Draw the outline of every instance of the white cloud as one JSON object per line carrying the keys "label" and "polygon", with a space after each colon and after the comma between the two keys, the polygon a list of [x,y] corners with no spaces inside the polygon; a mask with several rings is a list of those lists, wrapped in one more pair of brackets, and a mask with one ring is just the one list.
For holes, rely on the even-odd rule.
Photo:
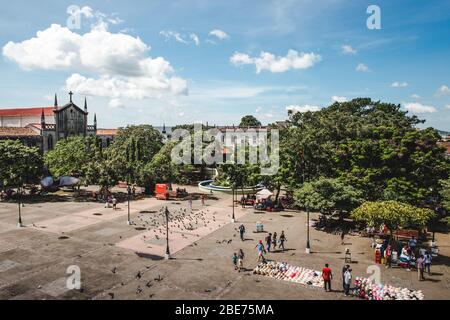
{"label": "white cloud", "polygon": [[450,109],[450,105],[446,105],[445,107],[446,109]]}
{"label": "white cloud", "polygon": [[438,90],[436,95],[438,95],[438,96],[450,94],[450,88],[446,85],[442,85]]}
{"label": "white cloud", "polygon": [[193,40],[197,47],[200,43],[199,37],[196,34],[192,33],[188,36],[190,36],[191,40]]}
{"label": "white cloud", "polygon": [[178,42],[186,44],[188,43],[182,36],[180,33],[173,31],[168,30],[170,31],[161,30],[159,34],[167,39],[165,40],[168,41],[169,39],[173,39]]}
{"label": "white cloud", "polygon": [[211,31],[210,30],[209,35],[210,35],[214,36],[221,40],[223,40],[229,38],[229,35],[225,32],[219,29],[215,29]]}
{"label": "white cloud", "polygon": [[416,94],[412,94],[411,97],[411,98],[416,99],[420,99],[421,98],[420,95]]}
{"label": "white cloud", "polygon": [[108,105],[110,106],[108,107],[115,108],[124,108],[125,106],[123,102],[119,99],[113,99],[111,100],[110,100]]}
{"label": "white cloud", "polygon": [[424,104],[418,103],[403,103],[405,109],[414,113],[431,113],[436,112],[436,108],[432,106],[422,105]]}
{"label": "white cloud", "polygon": [[356,68],[356,71],[361,72],[368,72],[370,71],[368,67],[368,66],[363,63],[359,63]]}
{"label": "white cloud", "polygon": [[254,64],[256,68],[256,72],[259,73],[264,70],[267,70],[274,73],[278,73],[287,71],[291,69],[306,69],[311,67],[322,60],[321,56],[312,52],[310,53],[299,53],[294,50],[289,50],[286,56],[276,56],[267,52],[261,52],[259,57],[251,57],[247,54],[237,52],[230,58],[230,62],[235,65],[239,65]]}
{"label": "white cloud", "polygon": [[262,109],[259,105],[255,110],[256,113],[259,113]]}
{"label": "white cloud", "polygon": [[347,45],[342,45],[341,47],[341,51],[343,54],[352,55],[356,54],[358,52],[353,48],[351,47],[353,46]]}
{"label": "white cloud", "polygon": [[406,82],[401,82],[395,81],[397,82],[393,82],[390,86],[394,88],[400,88],[407,87],[408,85],[408,83]]}
{"label": "white cloud", "polygon": [[302,106],[298,105],[290,105],[286,107],[286,110],[289,112],[295,113],[300,112],[300,113],[311,112],[315,112],[320,110],[321,108],[317,106],[305,105]]}
{"label": "white cloud", "polygon": [[[162,57],[152,58],[148,55],[150,48],[140,38],[121,33],[111,33],[103,26],[96,26],[86,33],[79,34],[53,23],[47,30],[38,31],[36,37],[18,43],[8,42],[3,48],[3,56],[16,63],[24,70],[60,70],[74,72],[66,81],[67,88],[80,94],[91,94],[114,98],[123,97],[137,99],[158,96],[164,93],[177,94],[187,94],[187,84],[185,80],[172,75],[174,71],[169,62]],[[88,78],[78,73],[89,72],[95,78]]]}
{"label": "white cloud", "polygon": [[331,98],[333,102],[337,102],[341,103],[346,102],[348,101],[347,97],[339,96],[332,96]]}

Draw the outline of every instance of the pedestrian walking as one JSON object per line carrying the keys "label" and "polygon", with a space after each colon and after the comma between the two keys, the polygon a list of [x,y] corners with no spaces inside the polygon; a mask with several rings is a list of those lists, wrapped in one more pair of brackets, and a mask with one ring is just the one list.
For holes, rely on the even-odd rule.
{"label": "pedestrian walking", "polygon": [[192,213],[192,198],[189,198],[188,202],[189,201],[190,212],[191,211]]}
{"label": "pedestrian walking", "polygon": [[263,254],[266,253],[266,249],[265,251],[264,246],[262,240],[260,240],[256,247],[258,251],[258,262],[265,262],[265,259]]}
{"label": "pedestrian walking", "polygon": [[244,241],[245,227],[242,223],[239,227],[239,232],[241,240]]}
{"label": "pedestrian walking", "polygon": [[206,205],[205,204],[205,197],[202,193],[201,198],[202,206]]}
{"label": "pedestrian walking", "polygon": [[432,257],[429,251],[426,251],[425,255],[424,256],[424,260],[425,268],[427,271],[428,275],[432,276],[431,275],[431,269],[430,271],[432,261]]}
{"label": "pedestrian walking", "polygon": [[270,232],[267,237],[266,235],[265,241],[266,243],[266,248],[267,252],[271,252],[270,251],[272,240],[272,235]]}
{"label": "pedestrian walking", "polygon": [[117,209],[117,200],[114,196],[112,199],[113,209],[115,212]]}
{"label": "pedestrian walking", "polygon": [[281,248],[284,253],[285,249],[284,243],[287,241],[285,236],[284,231],[282,231],[279,239],[279,249]]}
{"label": "pedestrian walking", "polygon": [[235,270],[239,269],[238,268],[237,264],[238,262],[238,257],[236,253],[233,253],[232,260],[234,267]]}
{"label": "pedestrian walking", "polygon": [[425,266],[424,257],[421,255],[417,260],[417,262],[418,278],[419,281],[425,280],[424,275],[424,270]]}
{"label": "pedestrian walking", "polygon": [[[322,270],[322,276],[324,283],[324,287],[325,291],[330,292],[331,292],[331,288],[332,272],[331,268],[329,268],[329,264],[327,262]],[[328,286],[328,291],[327,289]]]}
{"label": "pedestrian walking", "polygon": [[343,289],[345,293],[345,272],[351,267],[348,264],[346,265],[344,265],[342,269],[342,279]]}
{"label": "pedestrian walking", "polygon": [[352,277],[351,273],[352,269],[349,267],[344,274],[344,285],[345,291],[344,289],[345,296],[348,296],[350,292],[350,289]]}
{"label": "pedestrian walking", "polygon": [[277,234],[275,231],[272,236],[272,245],[274,250],[276,249],[277,241]]}
{"label": "pedestrian walking", "polygon": [[244,254],[244,253],[242,249],[240,249],[238,255],[238,269],[239,273],[243,268]]}
{"label": "pedestrian walking", "polygon": [[417,241],[415,237],[413,235],[412,237],[409,241],[409,247],[412,252],[413,253],[417,253],[415,252],[417,245]]}
{"label": "pedestrian walking", "polygon": [[390,268],[391,266],[392,249],[392,247],[389,243],[386,249],[384,255],[385,253],[385,264],[386,268]]}
{"label": "pedestrian walking", "polygon": [[344,245],[345,241],[345,229],[343,226],[341,234],[341,245]]}

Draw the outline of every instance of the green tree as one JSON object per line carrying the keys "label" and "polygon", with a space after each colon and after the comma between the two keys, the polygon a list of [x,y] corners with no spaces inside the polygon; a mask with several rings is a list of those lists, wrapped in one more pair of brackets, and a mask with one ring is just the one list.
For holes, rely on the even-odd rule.
{"label": "green tree", "polygon": [[292,159],[297,158],[293,163],[298,183],[313,181],[322,176],[330,178],[339,178],[346,183],[362,191],[365,199],[369,200],[390,199],[406,201],[412,204],[424,204],[429,198],[437,196],[439,179],[447,179],[450,169],[450,164],[442,148],[438,146],[439,134],[432,128],[417,130],[416,125],[423,122],[415,116],[409,116],[399,105],[372,101],[367,98],[360,98],[344,103],[335,103],[316,112],[290,113],[291,148],[285,151],[292,153]]}
{"label": "green tree", "polygon": [[173,148],[176,143],[174,142],[169,142],[164,145],[158,153],[153,157],[152,161],[147,164],[144,169],[145,174],[149,177],[148,179],[153,181],[156,183],[162,183],[164,182],[169,183],[176,182],[180,175],[180,170],[181,166],[173,163],[171,157],[171,153]]}
{"label": "green tree", "polygon": [[47,166],[52,175],[59,177],[62,176],[74,176],[76,175],[84,178],[85,176],[87,165],[90,160],[87,141],[84,137],[70,137],[66,139],[58,141],[54,149],[46,153],[44,157]]}
{"label": "green tree", "polygon": [[247,115],[243,117],[242,117],[241,121],[239,125],[241,127],[257,127],[261,126],[261,122],[252,115]]}
{"label": "green tree", "polygon": [[385,223],[392,235],[392,232],[401,228],[410,227],[415,227],[417,228],[425,226],[435,215],[433,211],[429,209],[420,208],[407,204],[395,201],[381,201],[377,202],[366,202],[351,212],[351,217],[357,221],[363,222],[370,226],[377,227]]}
{"label": "green tree", "polygon": [[317,210],[325,213],[329,213],[333,210],[339,210],[340,213],[344,211],[348,212],[355,208],[363,202],[362,194],[358,189],[346,184],[338,179],[320,178],[314,181],[305,183],[301,188],[294,192],[294,198],[297,205],[301,207],[307,207],[313,210]]}
{"label": "green tree", "polygon": [[25,146],[24,144],[16,140],[2,140],[0,143],[0,188],[18,187],[27,182],[33,183],[38,179],[42,172],[43,164],[43,160],[38,148]]}
{"label": "green tree", "polygon": [[441,184],[440,196],[442,197],[442,204],[445,209],[450,212],[450,177],[449,179],[443,180],[440,182]]}
{"label": "green tree", "polygon": [[164,137],[155,129],[149,125],[137,125],[119,129],[115,139],[108,149],[108,159],[111,167],[118,179],[146,187],[148,192],[149,185],[153,183],[145,172],[144,168],[153,158],[159,151],[163,145],[162,141]]}

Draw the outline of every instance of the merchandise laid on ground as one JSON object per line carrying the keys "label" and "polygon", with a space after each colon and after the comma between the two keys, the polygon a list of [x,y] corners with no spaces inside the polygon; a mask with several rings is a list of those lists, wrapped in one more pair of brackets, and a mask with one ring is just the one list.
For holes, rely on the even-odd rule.
{"label": "merchandise laid on ground", "polygon": [[267,263],[261,262],[254,268],[253,272],[254,274],[263,275],[269,277],[298,283],[309,286],[318,287],[323,287],[324,283],[321,276],[321,272],[301,267],[291,265],[285,262],[268,261]]}
{"label": "merchandise laid on ground", "polygon": [[[314,287],[324,287],[324,282],[321,275],[321,272],[302,267],[291,265],[285,262],[268,261],[259,263],[253,270],[253,274],[261,275],[273,278],[302,284],[302,285]],[[405,288],[393,287],[395,286],[380,284],[376,284],[373,279],[361,277],[355,278],[354,288],[351,290],[352,296],[368,300],[424,300],[424,295],[421,290],[412,290]]]}
{"label": "merchandise laid on ground", "polygon": [[401,288],[390,286],[391,285],[376,284],[373,279],[370,279],[362,277],[357,277],[355,281],[355,286],[353,290],[353,296],[368,300],[424,300],[424,295],[420,289],[416,291],[405,288]]}

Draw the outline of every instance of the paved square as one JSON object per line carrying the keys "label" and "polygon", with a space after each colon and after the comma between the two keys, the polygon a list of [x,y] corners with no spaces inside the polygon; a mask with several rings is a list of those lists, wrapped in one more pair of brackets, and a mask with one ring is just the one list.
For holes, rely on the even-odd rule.
{"label": "paved square", "polygon": [[[133,225],[127,225],[128,207],[123,203],[119,203],[119,211],[114,211],[101,203],[57,202],[28,204],[21,210],[25,228],[17,229],[17,206],[12,203],[2,203],[0,219],[0,299],[111,299],[111,293],[117,299],[346,299],[340,291],[341,282],[337,275],[332,286],[338,291],[326,293],[320,288],[309,288],[296,283],[290,283],[252,274],[252,270],[257,264],[256,242],[265,238],[267,233],[256,233],[256,222],[262,222],[266,231],[280,233],[284,230],[287,237],[287,250],[268,253],[267,258],[320,271],[326,261],[337,274],[344,263],[344,253],[346,246],[352,250],[352,265],[354,276],[368,276],[366,268],[374,263],[373,251],[370,247],[370,238],[347,236],[345,245],[341,245],[339,236],[310,229],[312,254],[305,254],[306,220],[304,212],[262,213],[256,214],[252,208],[235,207],[236,224],[231,223],[231,196],[214,194],[208,196],[204,207],[199,200],[194,200],[192,213],[187,201],[161,201],[151,198],[131,202],[130,212]],[[418,282],[416,273],[397,268],[387,269],[381,267],[382,282],[397,286],[423,290],[426,299],[449,299],[450,275],[448,263],[450,235],[437,233],[437,239],[441,254],[433,263],[431,276],[426,276],[427,281]],[[67,290],[67,266],[76,265],[81,268],[82,290]],[[237,273],[230,262],[232,254],[242,248],[245,254],[243,273]],[[162,210],[167,205],[171,218],[169,225],[169,245],[172,259],[164,260],[166,249],[166,233],[165,218]],[[240,241],[237,228],[242,223],[246,228],[246,241]],[[189,192],[199,192],[193,186]]]}

